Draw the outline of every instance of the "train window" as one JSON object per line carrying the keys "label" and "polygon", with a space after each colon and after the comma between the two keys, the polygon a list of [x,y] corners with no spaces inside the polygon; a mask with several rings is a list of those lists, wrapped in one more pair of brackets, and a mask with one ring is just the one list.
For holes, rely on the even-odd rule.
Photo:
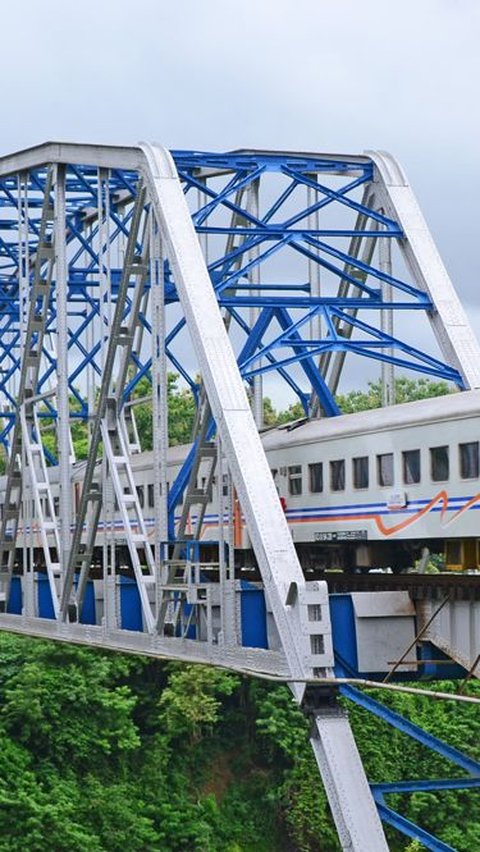
{"label": "train window", "polygon": [[144,506],[144,486],[139,484],[136,488],[138,498],[140,505],[141,508],[145,507]]}
{"label": "train window", "polygon": [[410,450],[402,452],[403,468],[403,480],[405,484],[415,484],[420,482],[421,477],[421,473],[420,450]]}
{"label": "train window", "polygon": [[302,469],[300,465],[288,466],[288,484],[289,494],[293,496],[297,496],[302,494]]}
{"label": "train window", "polygon": [[229,489],[228,474],[223,474],[222,481],[222,491],[223,497],[228,497]]}
{"label": "train window", "polygon": [[369,460],[368,455],[364,457],[359,457],[353,458],[353,483],[355,489],[365,489],[369,487]]}
{"label": "train window", "polygon": [[57,496],[56,495],[53,499],[55,515],[58,516],[59,514],[59,497]]}
{"label": "train window", "polygon": [[394,482],[393,453],[387,453],[378,455],[377,456],[377,480],[379,486],[384,487],[393,486]]}
{"label": "train window", "polygon": [[155,507],[154,506],[154,484],[149,482],[148,487],[148,506],[151,508]]}
{"label": "train window", "polygon": [[470,442],[459,445],[460,459],[460,477],[463,479],[478,478],[479,474],[479,442]]}
{"label": "train window", "polygon": [[309,484],[310,492],[315,493],[319,493],[323,491],[323,465],[320,461],[319,463],[313,463],[308,465],[309,473]]}
{"label": "train window", "polygon": [[345,488],[345,461],[343,460],[335,460],[330,462],[330,486],[332,491],[343,491]]}
{"label": "train window", "polygon": [[444,481],[449,479],[449,446],[440,446],[436,447],[430,448],[431,475],[432,481]]}

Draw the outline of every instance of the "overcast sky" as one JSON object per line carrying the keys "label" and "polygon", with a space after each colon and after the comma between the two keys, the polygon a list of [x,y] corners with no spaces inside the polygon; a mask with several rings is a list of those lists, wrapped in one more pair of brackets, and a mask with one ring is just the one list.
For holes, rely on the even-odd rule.
{"label": "overcast sky", "polygon": [[2,110],[0,153],[6,153],[50,139],[132,143],[148,139],[174,147],[218,150],[242,147],[255,147],[355,153],[370,148],[388,149],[403,163],[452,277],[480,337],[480,296],[477,248],[480,242],[478,145],[480,128],[478,91],[479,73],[480,2],[476,0],[362,0],[163,0],[25,0],[17,2],[2,2],[2,44],[0,55]]}

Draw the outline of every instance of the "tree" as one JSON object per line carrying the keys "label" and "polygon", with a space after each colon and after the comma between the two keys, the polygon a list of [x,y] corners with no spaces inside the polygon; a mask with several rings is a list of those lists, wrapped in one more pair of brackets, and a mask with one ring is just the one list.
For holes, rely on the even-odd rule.
{"label": "tree", "polygon": [[159,703],[162,726],[173,736],[189,736],[193,744],[200,740],[203,731],[215,725],[218,720],[221,707],[221,698],[232,694],[239,685],[238,678],[221,670],[199,665],[172,665],[168,685],[163,691]]}
{"label": "tree", "polygon": [[[190,388],[178,388],[179,374],[169,372],[167,378],[168,431],[170,446],[190,442],[196,410],[195,399]],[[149,379],[145,377],[138,382],[133,398],[141,399],[145,397],[145,401],[134,406],[134,413],[142,450],[151,450],[153,446],[151,387]]]}
{"label": "tree", "polygon": [[[422,378],[417,380],[409,379],[405,377],[398,377],[395,381],[395,397],[396,403],[404,403],[448,394],[452,392],[447,382],[443,381],[434,381]],[[382,388],[380,380],[375,382],[368,382],[368,391],[351,391],[346,394],[337,395],[336,400],[343,414],[378,408],[382,406]]]}

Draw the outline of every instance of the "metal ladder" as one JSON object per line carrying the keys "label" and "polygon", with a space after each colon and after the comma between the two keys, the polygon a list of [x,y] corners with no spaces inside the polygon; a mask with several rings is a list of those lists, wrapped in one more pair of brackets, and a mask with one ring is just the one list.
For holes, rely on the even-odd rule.
{"label": "metal ladder", "polygon": [[[129,446],[122,422],[117,416],[115,400],[109,400],[107,404],[106,415],[102,422],[102,437],[105,454],[108,461],[109,470],[122,521],[133,570],[139,592],[145,625],[148,632],[152,632],[155,625],[155,619],[148,593],[148,587],[153,587],[155,580],[155,563],[144,520],[129,459]],[[142,551],[146,562],[142,564],[141,555]]]}
{"label": "metal ladder", "polygon": [[[163,601],[161,591],[164,586],[166,592],[177,581],[182,581],[179,561],[183,547],[182,542],[199,539],[203,525],[206,509],[211,497],[217,461],[216,441],[210,439],[209,431],[212,418],[211,408],[203,387],[200,391],[200,398],[193,430],[192,441],[197,447],[184,496],[181,515],[176,534],[177,543],[174,547],[170,566],[164,566],[164,583],[160,587],[160,593],[157,622],[157,627],[160,634],[164,632],[166,622],[175,623],[181,608],[173,606],[168,594]],[[240,247],[247,237],[246,233],[236,234],[234,230],[228,237],[226,248],[226,255]],[[247,220],[236,211],[231,218],[231,228],[249,225]],[[244,187],[235,194],[235,206],[241,208],[244,197],[249,198],[249,187]],[[224,312],[224,323],[228,332],[231,320],[231,314]],[[199,488],[199,473],[201,466],[206,471]],[[241,262],[241,255],[235,262],[234,268],[238,268]],[[187,532],[188,525],[194,518],[193,529]],[[234,287],[227,292],[234,293]]]}
{"label": "metal ladder", "polygon": [[124,427],[124,431],[128,444],[128,449],[129,455],[135,455],[141,453],[141,445],[134,411],[132,406],[124,407],[120,416],[123,421]]}
{"label": "metal ladder", "polygon": [[[39,527],[39,531],[48,579],[55,618],[58,618],[61,569],[59,560],[60,552],[60,541],[53,497],[47,471],[38,420],[33,404],[28,403],[21,407],[20,415],[22,430],[22,438],[25,449],[30,477],[30,485],[34,500]],[[52,559],[51,552],[53,548],[56,554],[56,560]]]}
{"label": "metal ladder", "polygon": [[[54,208],[50,197],[54,184],[54,168],[50,167],[47,172],[40,224],[38,231],[38,243],[33,266],[33,280],[30,295],[27,324],[23,346],[24,354],[21,370],[17,401],[17,414],[13,431],[8,466],[0,533],[0,611],[7,608],[10,585],[14,565],[17,535],[22,501],[22,472],[21,465],[22,443],[22,427],[20,413],[24,401],[36,393],[40,369],[42,350],[47,321],[55,254],[54,239]],[[28,277],[31,271],[27,268]]]}
{"label": "metal ladder", "polygon": [[[117,421],[115,429],[122,444],[121,456],[129,470],[128,476],[132,477],[129,461],[128,441],[120,418],[123,402],[121,395],[125,382],[133,346],[141,301],[143,296],[148,268],[149,243],[146,237],[147,233],[145,207],[146,189],[140,180],[125,253],[125,260],[109,336],[97,406],[92,428],[90,447],[73,535],[69,561],[65,575],[61,601],[61,613],[64,620],[77,620],[81,610],[90,569],[103,499],[101,483],[94,481],[99,448],[102,440],[106,440],[106,449],[114,459],[116,452],[108,449],[114,426],[105,429],[103,421],[107,413]],[[123,493],[120,484],[120,476],[112,475],[117,501],[120,507]],[[131,283],[134,282],[134,297],[131,304],[127,324],[123,325]],[[114,367],[120,356],[120,368],[113,387]],[[144,537],[143,546],[146,552],[150,546],[146,532],[141,532]],[[141,255],[137,254],[137,241],[143,246]],[[77,574],[79,579],[74,592],[74,581]],[[148,609],[145,621],[149,622]],[[85,523],[88,529],[84,535]]]}

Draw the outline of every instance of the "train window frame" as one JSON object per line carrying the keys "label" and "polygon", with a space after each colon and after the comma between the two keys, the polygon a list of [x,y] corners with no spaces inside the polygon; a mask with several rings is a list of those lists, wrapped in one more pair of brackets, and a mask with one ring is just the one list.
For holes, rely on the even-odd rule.
{"label": "train window frame", "polygon": [[[369,486],[370,471],[369,456],[352,457],[352,470],[353,488],[356,490],[368,490]],[[358,482],[362,480],[363,477],[363,484],[358,484]],[[362,465],[365,465],[363,471],[362,470]]]}
{"label": "train window frame", "polygon": [[[323,493],[324,488],[323,467],[323,462],[314,462],[308,464],[308,473],[309,489],[310,493]],[[314,481],[316,477],[319,482],[320,487],[313,487]]]}
{"label": "train window frame", "polygon": [[[430,463],[430,474],[432,482],[447,482],[450,478],[450,450],[449,445],[439,445],[434,447],[429,447]],[[442,464],[434,454],[445,449],[447,452],[446,456],[447,474],[446,476],[442,475],[442,471],[439,472],[438,466]]]}
{"label": "train window frame", "polygon": [[154,483],[148,483],[147,490],[147,499],[148,507],[150,508],[154,508],[155,506],[155,500]]}
{"label": "train window frame", "polygon": [[[421,452],[419,448],[402,450],[402,478],[403,484],[411,486],[420,484],[422,479],[422,465]],[[413,468],[411,463],[413,459],[418,460],[418,474],[412,473]]]}
{"label": "train window frame", "polygon": [[144,485],[139,483],[136,487],[137,498],[141,509],[143,509],[145,504],[145,498]]}
{"label": "train window frame", "polygon": [[[346,488],[346,468],[345,459],[337,459],[333,460],[330,460],[329,466],[330,476],[330,490],[333,492],[343,492]],[[334,470],[338,470],[338,480],[334,474]],[[343,476],[343,482],[339,483],[342,479]],[[338,465],[338,468],[334,467]]]}
{"label": "train window frame", "polygon": [[289,465],[287,470],[288,480],[288,491],[289,495],[294,497],[301,496],[303,491],[303,473],[301,464],[297,464],[295,465]]}
{"label": "train window frame", "polygon": [[[390,488],[394,486],[395,482],[395,476],[394,455],[392,452],[376,454],[377,480],[377,485],[382,488]],[[386,471],[382,468],[382,460],[386,460],[387,458],[391,463],[391,468],[389,472],[391,473],[391,481],[383,481],[386,479],[385,475]]]}
{"label": "train window frame", "polygon": [[[476,441],[471,442],[463,442],[458,445],[459,455],[459,475],[462,480],[478,479],[480,474],[480,442]],[[476,446],[475,465],[475,473],[470,475],[465,475],[464,459],[462,452],[463,448],[471,447]]]}

